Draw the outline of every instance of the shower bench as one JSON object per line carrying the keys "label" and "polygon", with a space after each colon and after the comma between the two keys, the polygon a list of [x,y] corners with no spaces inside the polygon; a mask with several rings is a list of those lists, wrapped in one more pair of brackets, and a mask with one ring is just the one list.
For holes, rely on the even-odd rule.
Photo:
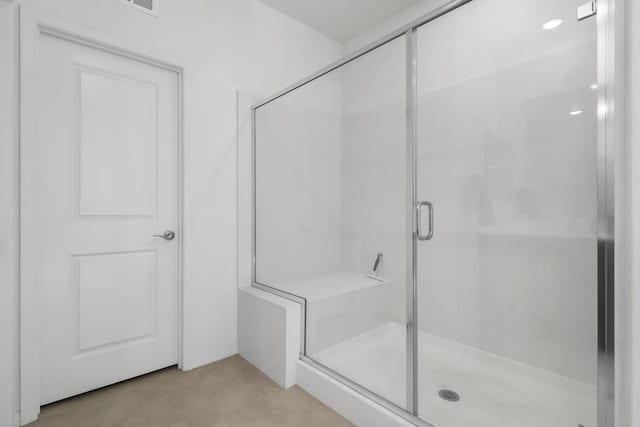
{"label": "shower bench", "polygon": [[388,306],[393,296],[391,289],[392,281],[351,271],[336,271],[303,279],[288,281],[279,285],[279,289],[306,299],[306,354],[313,354],[326,348],[354,337],[389,322],[388,311]]}

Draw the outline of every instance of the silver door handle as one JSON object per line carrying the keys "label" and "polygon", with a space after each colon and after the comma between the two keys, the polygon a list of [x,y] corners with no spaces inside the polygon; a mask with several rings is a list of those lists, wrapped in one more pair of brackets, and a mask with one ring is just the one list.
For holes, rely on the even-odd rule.
{"label": "silver door handle", "polygon": [[[434,220],[433,205],[430,201],[419,201],[416,207],[416,211],[417,221],[416,219],[417,226],[417,230],[416,234],[418,240],[423,241],[429,240],[433,237],[434,231],[433,222]],[[425,205],[428,207],[429,218],[428,229],[428,233],[425,235],[422,230],[422,209]]]}
{"label": "silver door handle", "polygon": [[161,235],[155,234],[157,235],[153,235],[153,237],[160,237],[165,239],[166,240],[173,240],[175,237],[175,232],[170,230],[167,231],[166,231]]}

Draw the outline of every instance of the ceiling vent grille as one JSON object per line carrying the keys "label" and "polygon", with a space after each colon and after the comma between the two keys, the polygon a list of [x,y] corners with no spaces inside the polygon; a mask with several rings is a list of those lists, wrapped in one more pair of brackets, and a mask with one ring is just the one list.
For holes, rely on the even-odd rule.
{"label": "ceiling vent grille", "polygon": [[160,0],[116,0],[122,3],[126,4],[138,10],[143,11],[156,16],[158,15],[158,5]]}

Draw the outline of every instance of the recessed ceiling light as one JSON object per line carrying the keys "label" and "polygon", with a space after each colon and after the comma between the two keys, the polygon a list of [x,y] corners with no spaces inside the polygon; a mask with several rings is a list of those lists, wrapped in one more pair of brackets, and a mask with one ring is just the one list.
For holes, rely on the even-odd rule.
{"label": "recessed ceiling light", "polygon": [[574,110],[569,113],[570,115],[575,116],[582,114],[584,112],[581,110]]}
{"label": "recessed ceiling light", "polygon": [[594,83],[594,85],[593,83],[590,87],[590,89],[594,90],[598,88],[598,85]]}
{"label": "recessed ceiling light", "polygon": [[563,23],[562,19],[553,19],[549,21],[548,21],[543,24],[542,28],[546,30],[550,30],[556,28],[562,24]]}

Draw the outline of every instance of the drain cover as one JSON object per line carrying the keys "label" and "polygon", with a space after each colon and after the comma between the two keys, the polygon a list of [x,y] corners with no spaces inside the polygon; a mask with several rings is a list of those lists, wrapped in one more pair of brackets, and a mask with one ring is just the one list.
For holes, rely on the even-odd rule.
{"label": "drain cover", "polygon": [[446,389],[442,389],[438,391],[438,393],[439,397],[447,401],[456,402],[460,400],[460,397],[458,393],[452,390]]}

